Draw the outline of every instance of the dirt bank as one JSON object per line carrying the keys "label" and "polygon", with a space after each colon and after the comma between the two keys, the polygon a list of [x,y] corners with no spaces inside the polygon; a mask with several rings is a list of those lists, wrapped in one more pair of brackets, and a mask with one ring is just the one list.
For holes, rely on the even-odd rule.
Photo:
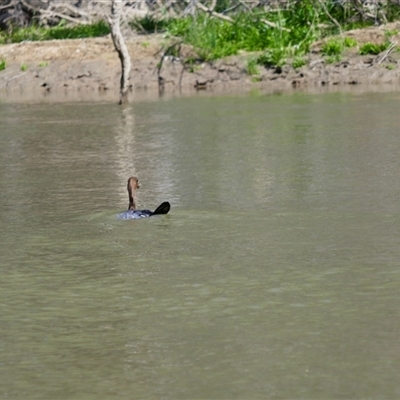
{"label": "dirt bank", "polygon": [[[320,52],[321,42],[315,44],[306,65],[296,70],[288,66],[278,70],[274,68],[260,68],[257,77],[248,75],[246,68],[249,54],[242,54],[212,63],[204,63],[184,69],[179,58],[168,57],[164,60],[160,76],[166,94],[193,93],[198,90],[207,91],[243,91],[254,87],[267,91],[279,91],[353,85],[389,85],[392,89],[400,85],[400,55],[399,51],[384,52],[376,56],[360,56],[356,47],[348,50],[339,63],[328,64]],[[0,46],[0,60],[6,60],[6,68],[0,72],[0,100],[39,100],[56,94],[71,100],[117,99],[120,74],[120,63],[109,37],[91,39],[33,42],[27,42]],[[131,77],[132,96],[145,93],[153,93],[158,95],[159,79],[157,68],[161,59],[162,49],[168,47],[169,42],[160,35],[137,35],[127,39],[133,65]],[[382,43],[385,39],[385,31],[400,31],[400,21],[389,25],[346,32],[346,36],[354,38],[360,45],[367,42]],[[395,46],[400,46],[400,33],[391,38]],[[185,58],[192,50],[183,46],[180,54]]]}

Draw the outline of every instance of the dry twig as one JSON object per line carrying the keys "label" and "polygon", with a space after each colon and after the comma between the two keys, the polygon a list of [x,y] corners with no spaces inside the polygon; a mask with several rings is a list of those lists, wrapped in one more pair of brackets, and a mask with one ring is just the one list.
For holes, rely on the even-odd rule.
{"label": "dry twig", "polygon": [[378,65],[382,63],[396,47],[396,44],[392,42],[391,43],[390,45],[383,55],[377,62]]}
{"label": "dry twig", "polygon": [[201,3],[200,2],[196,2],[195,5],[197,8],[205,12],[206,12],[212,16],[214,16],[218,18],[232,23],[234,22],[232,18],[216,12],[205,6]]}

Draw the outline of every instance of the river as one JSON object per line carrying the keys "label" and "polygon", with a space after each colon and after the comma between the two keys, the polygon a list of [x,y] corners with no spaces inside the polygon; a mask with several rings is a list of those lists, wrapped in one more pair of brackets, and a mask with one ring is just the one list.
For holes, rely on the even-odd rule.
{"label": "river", "polygon": [[[137,102],[125,107],[103,103],[47,104],[0,104],[0,399],[262,399],[399,398],[400,347],[400,177],[399,93],[333,93],[222,97],[199,97]],[[116,214],[128,208],[126,181],[133,174],[140,179],[137,206],[153,209],[164,200],[172,203],[169,215],[130,221],[116,219]]]}

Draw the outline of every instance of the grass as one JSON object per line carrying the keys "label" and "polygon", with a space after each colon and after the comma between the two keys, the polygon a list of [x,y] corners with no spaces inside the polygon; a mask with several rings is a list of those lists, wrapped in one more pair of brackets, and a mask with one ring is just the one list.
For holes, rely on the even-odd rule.
{"label": "grass", "polygon": [[354,47],[358,45],[357,41],[354,39],[349,37],[345,37],[344,40],[344,45],[346,48],[350,48]]}
{"label": "grass", "polygon": [[[250,13],[239,14],[233,17],[233,23],[201,14],[194,17],[188,17],[164,22],[163,28],[168,35],[181,37],[184,42],[193,45],[202,60],[209,61],[236,54],[240,51],[260,51],[264,53],[256,60],[258,64],[270,67],[279,67],[285,64],[288,58],[296,59],[295,64],[301,65],[300,59],[310,50],[311,44],[317,40],[333,34],[338,34],[338,27],[332,23],[331,15],[341,24],[343,30],[355,27],[355,23],[351,22],[357,14],[357,10],[344,9],[339,1],[326,2],[330,17],[319,3],[312,0],[304,0],[291,3],[287,9],[279,11],[275,10],[268,12],[254,11]],[[333,61],[339,59],[345,48],[356,46],[356,40],[349,38],[341,40],[336,39],[326,43],[323,53]],[[364,26],[373,24],[360,22],[358,26]],[[157,29],[161,29],[161,25],[157,25]]]}
{"label": "grass", "polygon": [[394,36],[398,34],[400,32],[396,29],[392,30],[385,30],[385,36],[388,40],[389,39]]}
{"label": "grass", "polygon": [[328,56],[336,56],[341,55],[344,50],[344,44],[342,40],[338,39],[330,39],[322,45],[321,52],[323,55]]}
{"label": "grass", "polygon": [[290,51],[290,50],[283,48],[279,48],[277,49],[273,49],[266,51],[263,55],[259,56],[257,60],[258,64],[262,65],[265,67],[275,67],[279,68],[283,66],[286,62],[287,57],[291,56]]}
{"label": "grass", "polygon": [[23,71],[27,71],[28,67],[29,66],[25,63],[22,63],[20,67],[20,70]]}
{"label": "grass", "polygon": [[326,63],[331,64],[337,63],[341,61],[342,59],[342,58],[341,54],[333,54],[335,55],[330,55],[325,58]]}
{"label": "grass", "polygon": [[360,55],[377,55],[388,48],[390,44],[391,43],[386,42],[381,44],[371,43],[372,42],[368,42],[361,46],[359,51]]}
{"label": "grass", "polygon": [[137,18],[130,22],[129,24],[132,29],[137,30],[143,33],[150,33],[165,32],[168,25],[170,21],[167,19],[162,19],[156,18],[150,15],[147,15],[142,18]]}
{"label": "grass", "polygon": [[306,59],[305,61],[304,57],[298,56],[297,58],[296,56],[292,62],[292,66],[294,69],[298,69],[306,65]]}
{"label": "grass", "polygon": [[347,38],[341,39],[335,38],[331,39],[324,43],[321,49],[321,53],[324,55],[329,56],[341,56],[344,51],[347,48],[355,47],[357,45],[357,41],[351,38],[345,37]]}
{"label": "grass", "polygon": [[321,35],[314,21],[319,20],[319,8],[311,1],[306,0],[294,4],[287,10],[276,12],[256,12],[237,15],[232,23],[218,19],[200,15],[195,18],[191,17],[171,21],[165,26],[168,34],[180,37],[186,42],[194,46],[202,59],[208,61],[235,54],[242,50],[247,51],[266,51],[265,55],[260,59],[260,63],[279,65],[283,63],[289,55],[303,53],[309,49],[311,43]]}
{"label": "grass", "polygon": [[347,47],[348,48],[354,47],[357,45],[357,41],[352,38],[344,37],[346,38],[334,38],[330,39],[323,44],[321,49],[321,53],[325,56],[326,63],[331,64],[339,62],[342,60],[342,56]]}
{"label": "grass", "polygon": [[251,58],[253,59],[248,60],[247,65],[247,71],[248,75],[254,76],[259,74],[259,70],[258,66],[257,59]]}
{"label": "grass", "polygon": [[0,62],[0,71],[4,70],[6,67],[6,62],[3,58]]}
{"label": "grass", "polygon": [[0,44],[11,43],[17,43],[25,41],[32,41],[55,40],[85,38],[102,36],[106,35],[110,32],[108,24],[104,21],[100,21],[93,24],[71,26],[67,26],[65,22],[61,22],[58,26],[47,28],[36,26],[32,26],[25,28],[19,28],[13,29],[11,33],[7,33],[3,31],[0,31]]}

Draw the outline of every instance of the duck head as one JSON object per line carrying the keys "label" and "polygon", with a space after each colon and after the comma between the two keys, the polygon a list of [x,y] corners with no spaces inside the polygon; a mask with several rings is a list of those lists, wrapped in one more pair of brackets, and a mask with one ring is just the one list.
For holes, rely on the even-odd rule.
{"label": "duck head", "polygon": [[136,210],[136,206],[134,200],[134,196],[135,190],[140,188],[138,178],[136,177],[130,177],[128,180],[127,184],[127,188],[129,197],[129,210]]}

